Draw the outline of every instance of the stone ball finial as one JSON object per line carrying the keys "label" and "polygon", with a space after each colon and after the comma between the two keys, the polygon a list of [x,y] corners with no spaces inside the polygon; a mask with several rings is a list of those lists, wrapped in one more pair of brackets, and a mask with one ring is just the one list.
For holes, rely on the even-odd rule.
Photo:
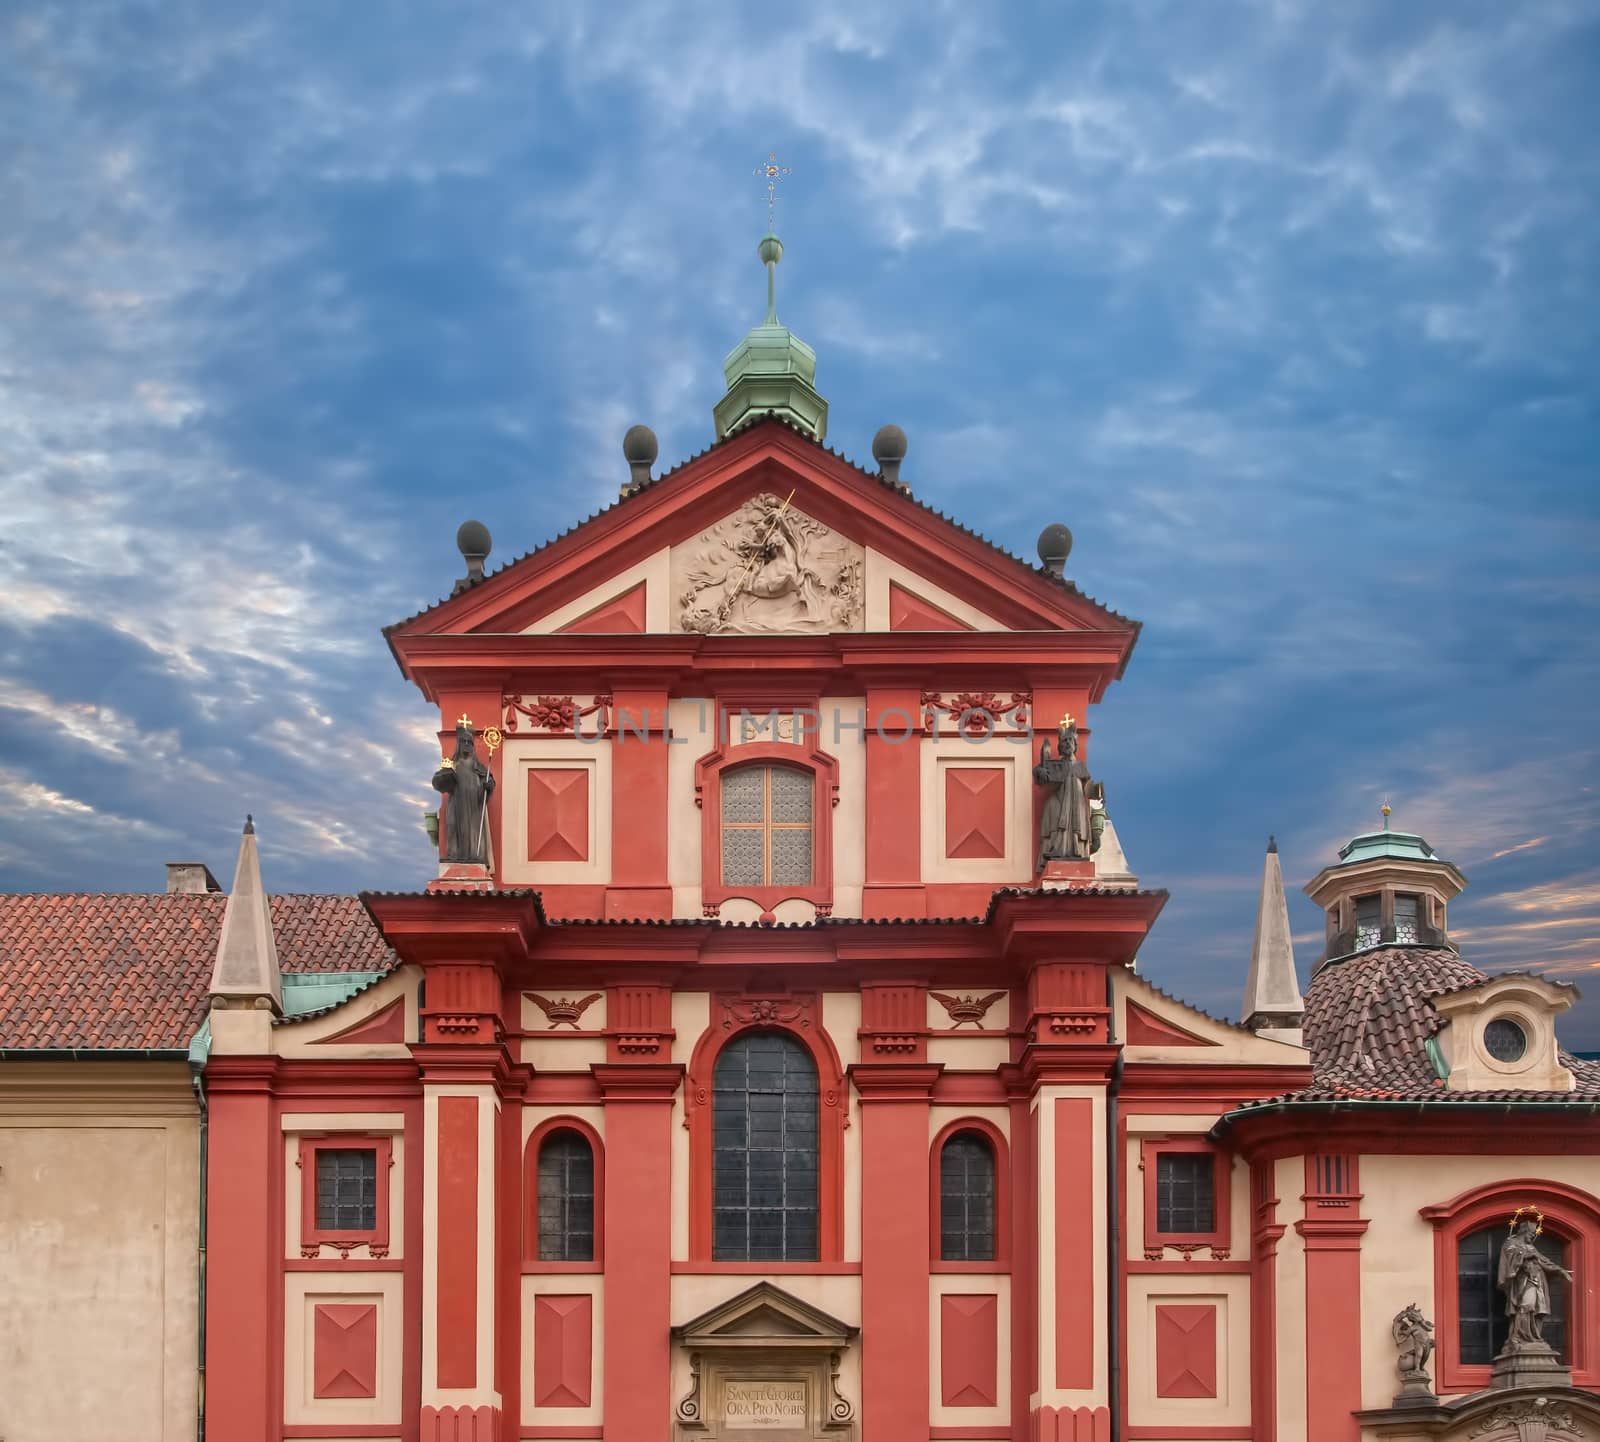
{"label": "stone ball finial", "polygon": [[630,468],[630,477],[620,490],[623,495],[651,480],[651,471],[659,453],[658,439],[652,429],[642,424],[635,424],[626,431],[622,443],[623,451]]}
{"label": "stone ball finial", "polygon": [[457,530],[456,541],[459,551],[469,564],[476,559],[480,564],[490,554],[492,547],[492,539],[488,528],[482,523],[476,520],[467,520]]}
{"label": "stone ball finial", "polygon": [[482,580],[484,576],[484,563],[492,548],[492,540],[488,527],[476,520],[468,520],[458,528],[456,539],[457,546],[466,563],[467,571],[465,578],[458,582],[452,594],[456,594],[467,587]]}
{"label": "stone ball finial", "polygon": [[872,454],[879,464],[880,476],[903,491],[909,491],[909,485],[900,478],[899,468],[907,453],[908,445],[905,431],[897,425],[890,424],[881,427],[872,440]]}
{"label": "stone ball finial", "polygon": [[1037,542],[1037,551],[1041,562],[1048,573],[1058,576],[1063,574],[1066,561],[1072,549],[1073,537],[1069,527],[1060,523],[1053,523],[1042,529]]}

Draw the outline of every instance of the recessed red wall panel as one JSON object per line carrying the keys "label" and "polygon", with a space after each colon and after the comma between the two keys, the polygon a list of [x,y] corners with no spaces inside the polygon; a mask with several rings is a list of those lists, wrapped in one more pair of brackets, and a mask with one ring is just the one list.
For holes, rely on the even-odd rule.
{"label": "recessed red wall panel", "polygon": [[973,627],[891,580],[889,584],[889,623],[891,631],[972,631]]}
{"label": "recessed red wall panel", "polygon": [[940,1346],[941,1362],[941,1403],[953,1407],[997,1405],[998,1345],[998,1296],[991,1293],[946,1293],[941,1298]]}
{"label": "recessed red wall panel", "polygon": [[589,860],[589,772],[587,768],[534,768],[529,769],[527,803],[528,855],[529,861],[582,862]]}
{"label": "recessed red wall panel", "polygon": [[1005,856],[1005,769],[998,767],[947,766],[945,770],[945,823],[946,857],[956,859],[999,859]]}
{"label": "recessed red wall panel", "polygon": [[313,1395],[318,1398],[373,1398],[376,1394],[377,1344],[377,1307],[372,1304],[317,1304],[314,1309],[313,1340]]}
{"label": "recessed red wall panel", "polygon": [[591,1400],[592,1348],[592,1295],[586,1294],[543,1294],[534,1298],[534,1404],[539,1407],[588,1407]]}
{"label": "recessed red wall panel", "polygon": [[1157,1305],[1155,1311],[1156,1395],[1164,1398],[1215,1398],[1217,1394],[1217,1359],[1216,1308],[1211,1304],[1183,1304],[1179,1305]]}
{"label": "recessed red wall panel", "polygon": [[1055,1274],[1056,1347],[1055,1384],[1058,1388],[1090,1388],[1095,1384],[1094,1361],[1095,1332],[1100,1320],[1088,1298],[1093,1296],[1092,1279],[1099,1261],[1094,1248],[1094,1207],[1093,1174],[1090,1162],[1095,1146],[1093,1103],[1087,1098],[1056,1098],[1054,1110]]}
{"label": "recessed red wall panel", "polygon": [[558,632],[572,634],[593,634],[616,633],[641,634],[645,632],[646,600],[646,585],[642,581],[629,590],[557,628]]}
{"label": "recessed red wall panel", "polygon": [[438,1100],[437,1311],[437,1378],[440,1388],[476,1386],[476,1334],[478,1283],[478,1101],[475,1097],[445,1096]]}

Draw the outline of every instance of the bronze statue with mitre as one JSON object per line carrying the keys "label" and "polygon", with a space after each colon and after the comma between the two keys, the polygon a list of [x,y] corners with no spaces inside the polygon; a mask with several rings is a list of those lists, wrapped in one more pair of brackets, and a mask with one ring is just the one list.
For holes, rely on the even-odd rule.
{"label": "bronze statue with mitre", "polygon": [[1057,753],[1052,755],[1050,737],[1043,738],[1039,759],[1032,772],[1035,783],[1053,787],[1041,820],[1039,865],[1041,869],[1050,860],[1089,860],[1099,841],[1092,802],[1103,802],[1103,788],[1092,780],[1086,764],[1077,758],[1078,735],[1075,722],[1070,715],[1063,717],[1057,732]]}
{"label": "bronze statue with mitre", "polygon": [[444,758],[432,779],[432,786],[448,799],[443,820],[445,842],[442,860],[447,863],[490,865],[487,805],[495,786],[495,777],[477,754],[475,733],[469,719],[463,714],[455,731],[456,747],[453,756]]}

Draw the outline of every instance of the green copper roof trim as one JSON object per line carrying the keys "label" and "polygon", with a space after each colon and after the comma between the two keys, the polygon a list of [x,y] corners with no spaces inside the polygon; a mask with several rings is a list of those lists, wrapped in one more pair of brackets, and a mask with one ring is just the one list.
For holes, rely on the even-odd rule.
{"label": "green copper roof trim", "polygon": [[[369,986],[389,975],[390,971],[343,971],[328,973],[283,973],[281,977],[283,1001],[282,1021],[291,1021],[338,1006]],[[188,1058],[191,1065],[204,1066],[209,1056],[211,1037],[208,1012],[188,1046]]]}
{"label": "green copper roof trim", "polygon": [[1450,1069],[1435,1036],[1431,1036],[1425,1039],[1424,1049],[1435,1072],[1440,1080],[1447,1080],[1450,1073]]}
{"label": "green copper roof trim", "polygon": [[819,442],[826,437],[828,404],[815,389],[816,355],[812,348],[778,321],[775,296],[775,270],[784,250],[778,236],[768,233],[758,245],[758,254],[768,272],[768,306],[764,322],[751,330],[723,361],[728,391],[713,409],[716,434],[720,441],[754,416],[770,414],[782,417]]}
{"label": "green copper roof trim", "polygon": [[1374,859],[1386,858],[1427,861],[1443,861],[1421,835],[1385,830],[1356,836],[1340,849],[1340,862],[1353,864]]}

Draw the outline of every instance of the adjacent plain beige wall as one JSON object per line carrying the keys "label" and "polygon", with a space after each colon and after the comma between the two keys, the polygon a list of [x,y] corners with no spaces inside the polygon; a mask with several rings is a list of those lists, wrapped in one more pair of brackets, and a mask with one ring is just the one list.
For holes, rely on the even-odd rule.
{"label": "adjacent plain beige wall", "polygon": [[0,1436],[11,1442],[187,1442],[195,1436],[198,1374],[197,1325],[199,1179],[197,1110],[184,1063],[97,1063],[0,1063],[0,1269],[6,1304],[0,1308]]}

